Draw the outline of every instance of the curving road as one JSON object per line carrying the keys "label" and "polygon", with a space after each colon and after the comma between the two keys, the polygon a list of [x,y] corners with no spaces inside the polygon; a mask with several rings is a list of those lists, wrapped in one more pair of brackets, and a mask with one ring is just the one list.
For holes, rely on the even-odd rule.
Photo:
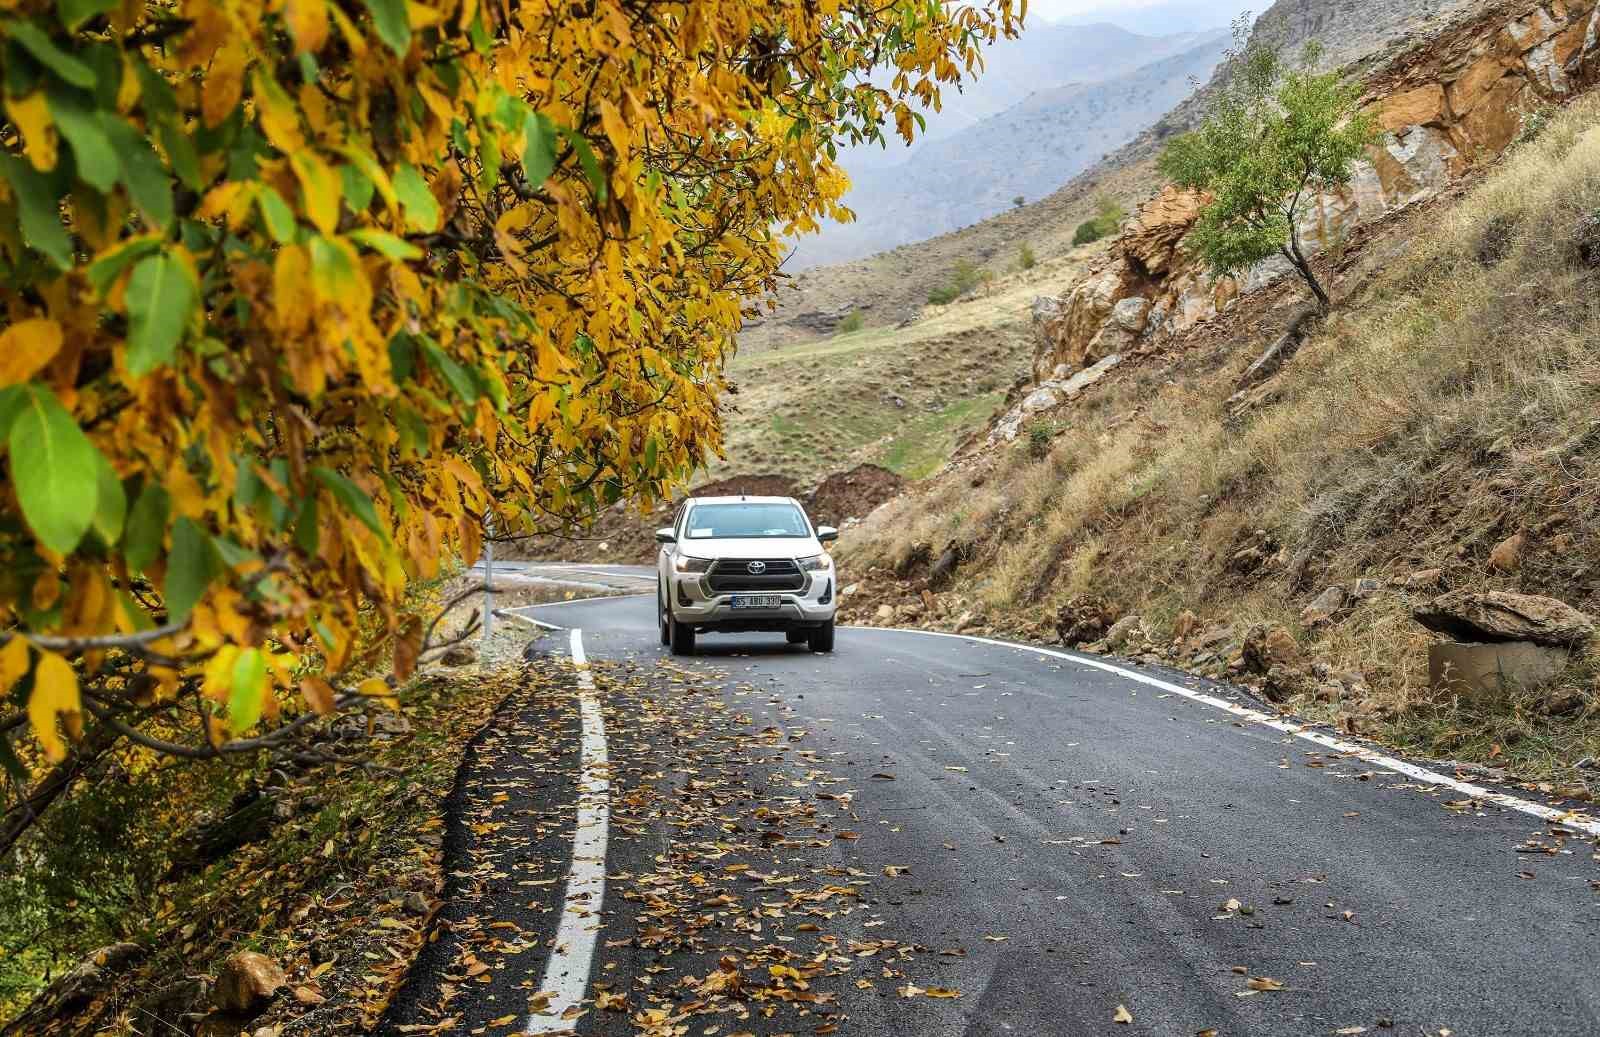
{"label": "curving road", "polygon": [[[876,907],[897,938],[934,948],[960,943],[966,955],[941,962],[939,982],[964,993],[957,1001],[841,997],[852,1033],[1069,1035],[1103,1033],[1564,1035],[1600,1033],[1600,874],[1591,821],[1525,800],[1489,802],[1464,793],[1455,778],[1374,754],[1351,755],[1334,739],[1267,720],[1243,694],[1175,674],[1115,668],[1100,660],[968,638],[857,628],[840,630],[834,656],[814,656],[771,635],[707,636],[689,667],[725,672],[771,691],[788,725],[809,728],[808,745],[854,783],[854,812],[871,835],[852,848],[850,865],[875,876],[887,865],[908,867],[914,881]],[[652,596],[634,596],[529,608],[541,623],[580,632],[588,658],[653,664],[660,656]],[[627,1032],[626,1024],[592,1013],[579,1021],[578,1032]],[[607,566],[607,584],[647,584],[650,571]],[[625,941],[625,917],[606,915],[599,946]],[[1249,979],[1278,979],[1285,989],[1251,990]],[[629,972],[626,959],[580,965]],[[569,634],[547,639],[565,652]],[[761,1032],[760,1020],[732,1027]],[[1133,1021],[1114,1021],[1120,1005]]]}

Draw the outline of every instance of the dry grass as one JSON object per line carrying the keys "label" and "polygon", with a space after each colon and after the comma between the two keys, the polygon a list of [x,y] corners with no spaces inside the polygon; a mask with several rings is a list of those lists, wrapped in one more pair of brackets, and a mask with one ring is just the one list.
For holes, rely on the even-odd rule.
{"label": "dry grass", "polygon": [[[974,542],[983,563],[970,569],[985,602],[1001,611],[1047,612],[1069,597],[1093,591],[1162,624],[1187,607],[1214,621],[1289,620],[1326,584],[1442,567],[1451,586],[1497,586],[1555,595],[1584,608],[1600,605],[1591,575],[1600,565],[1600,457],[1600,275],[1579,263],[1572,241],[1579,222],[1600,208],[1600,98],[1590,97],[1560,114],[1538,138],[1520,146],[1462,201],[1413,222],[1416,237],[1371,250],[1360,287],[1311,338],[1280,380],[1278,397],[1231,425],[1222,409],[1237,376],[1265,343],[1239,340],[1219,370],[1195,361],[1165,382],[1124,376],[1065,414],[1070,424],[1041,461],[1021,445],[998,458],[978,491],[967,476],[952,476],[893,507],[853,535],[845,550],[857,565],[906,558],[915,543]],[[1409,621],[1406,602],[1397,595],[1362,610],[1316,645],[1318,655],[1340,668],[1360,671],[1401,712],[1425,698],[1425,641]],[[1491,577],[1484,562],[1495,542],[1528,530],[1533,549],[1519,574]],[[1263,545],[1268,562],[1251,572],[1229,564],[1238,550]]]}

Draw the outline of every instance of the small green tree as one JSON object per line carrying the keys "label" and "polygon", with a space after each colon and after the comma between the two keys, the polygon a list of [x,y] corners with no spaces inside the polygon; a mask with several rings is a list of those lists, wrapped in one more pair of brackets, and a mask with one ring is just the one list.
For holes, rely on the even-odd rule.
{"label": "small green tree", "polygon": [[1160,158],[1160,170],[1178,186],[1211,196],[1188,241],[1217,275],[1235,275],[1276,254],[1282,254],[1304,279],[1325,312],[1331,300],[1304,253],[1297,225],[1304,206],[1318,194],[1349,185],[1356,162],[1378,135],[1375,117],[1359,109],[1360,88],[1335,73],[1315,72],[1320,50],[1309,44],[1295,67],[1287,63],[1275,43],[1251,37],[1248,21],[1242,19],[1234,25],[1236,47],[1228,56],[1229,75],[1210,101],[1208,113],[1198,130],[1175,139]]}

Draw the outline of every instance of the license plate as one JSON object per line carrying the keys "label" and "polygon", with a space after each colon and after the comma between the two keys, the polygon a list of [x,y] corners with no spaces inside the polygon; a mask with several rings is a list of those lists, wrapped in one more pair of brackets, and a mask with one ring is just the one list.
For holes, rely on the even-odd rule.
{"label": "license plate", "polygon": [[782,599],[780,595],[735,595],[731,601],[731,607],[735,609],[771,609],[781,607]]}

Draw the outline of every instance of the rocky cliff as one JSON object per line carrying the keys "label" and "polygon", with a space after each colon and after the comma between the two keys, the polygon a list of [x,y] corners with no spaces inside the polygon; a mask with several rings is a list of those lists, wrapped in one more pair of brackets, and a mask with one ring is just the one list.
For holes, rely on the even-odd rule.
{"label": "rocky cliff", "polygon": [[[1319,252],[1338,245],[1362,224],[1433,195],[1475,167],[1503,153],[1537,111],[1561,103],[1600,77],[1600,13],[1594,0],[1563,0],[1444,4],[1297,1],[1277,3],[1256,26],[1290,40],[1311,38],[1335,23],[1365,25],[1355,42],[1343,33],[1335,51],[1366,87],[1366,104],[1377,112],[1385,133],[1347,190],[1321,197],[1306,212],[1301,234]],[[1066,397],[1066,382],[1086,367],[1108,369],[1108,358],[1157,349],[1230,305],[1239,295],[1280,277],[1288,268],[1268,262],[1242,279],[1212,279],[1182,244],[1200,209],[1200,200],[1167,189],[1145,204],[1105,259],[1059,298],[1040,299],[1033,313],[1039,341],[1032,372],[1039,387],[1027,398],[1030,410],[1041,410]],[[1419,15],[1408,8],[1427,8],[1433,17],[1382,56],[1360,55],[1364,40],[1383,40]],[[1001,426],[1009,431],[1019,426],[1020,407]]]}

